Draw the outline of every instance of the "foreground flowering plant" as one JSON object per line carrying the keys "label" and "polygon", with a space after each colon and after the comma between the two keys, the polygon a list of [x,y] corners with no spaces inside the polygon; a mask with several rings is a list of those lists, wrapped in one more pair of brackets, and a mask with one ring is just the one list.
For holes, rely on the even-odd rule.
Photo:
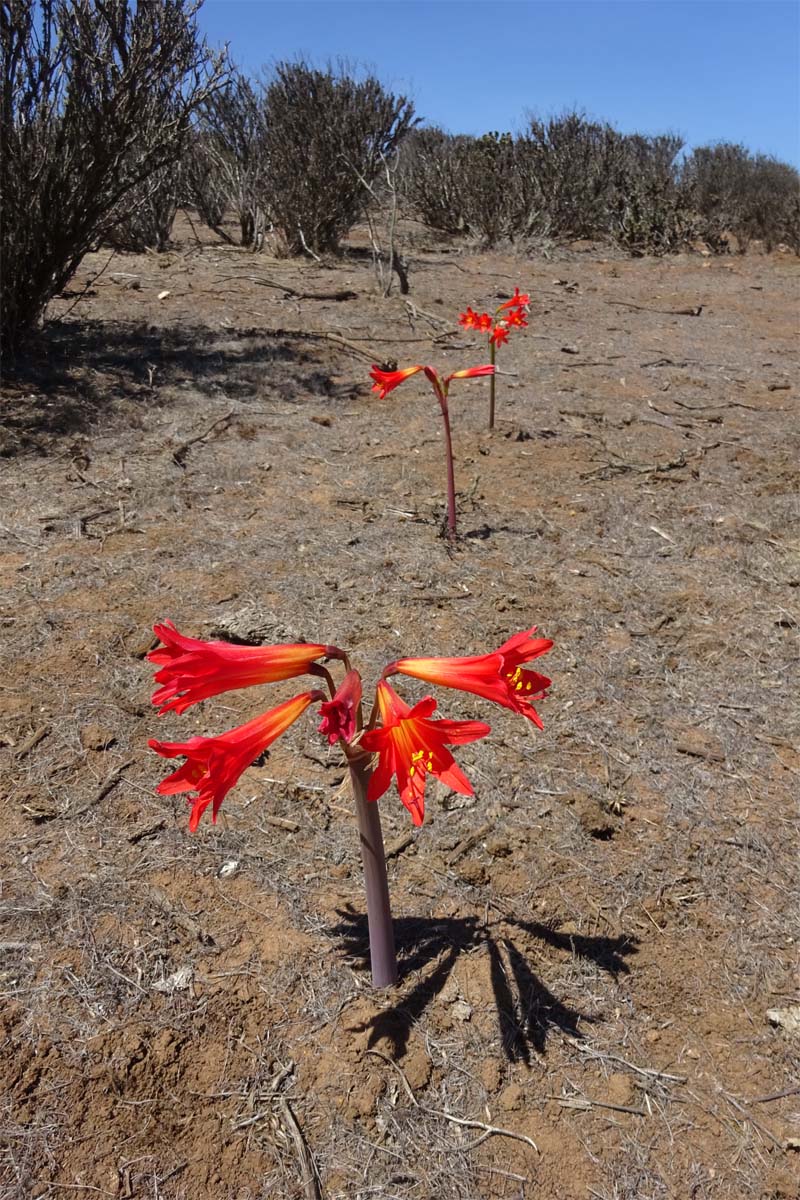
{"label": "foreground flowering plant", "polygon": [[[542,724],[533,702],[545,698],[551,680],[523,666],[551,649],[551,640],[534,637],[535,628],[515,635],[492,653],[471,657],[399,659],[385,667],[368,720],[362,719],[362,677],[351,667],[346,653],[335,646],[319,643],[251,647],[185,637],[168,621],[153,627],[162,644],[147,657],[158,667],[154,681],[159,685],[152,698],[160,713],[183,712],[194,704],[224,692],[308,674],[318,677],[326,687],[306,690],[240,726],[214,737],[193,736],[183,743],[150,739],[149,746],[165,759],[184,758],[184,762],[156,788],[161,796],[189,792],[189,828],[194,832],[209,805],[214,823],[224,798],[248,767],[313,704],[319,704],[319,732],[332,745],[338,742],[348,763],[355,798],[365,878],[373,983],[378,987],[394,983],[397,973],[384,848],[377,801],[387,792],[393,779],[415,825],[423,824],[426,781],[432,774],[452,790],[470,796],[474,790],[448,749],[483,738],[492,730],[483,722],[434,718],[438,702],[429,695],[410,707],[386,680],[397,673],[479,695],[516,712],[541,728]],[[346,672],[338,687],[321,659],[341,661]]]}
{"label": "foreground flowering plant", "polygon": [[399,370],[384,370],[374,365],[369,375],[373,380],[372,391],[378,393],[380,399],[384,399],[388,393],[412,376],[419,372],[423,371],[431,384],[440,406],[444,426],[447,470],[448,520],[448,537],[452,543],[456,536],[456,511],[453,454],[448,404],[449,386],[454,379],[469,378],[494,375],[495,365],[488,364],[454,372],[442,379],[431,366],[415,365]]}
{"label": "foreground flowering plant", "polygon": [[[517,286],[513,296],[498,307],[493,316],[487,313],[477,313],[468,306],[465,312],[459,315],[459,324],[466,329],[488,334],[488,341],[491,365],[495,364],[497,347],[506,343],[512,329],[527,327],[527,316],[530,299],[529,294],[521,294]],[[495,376],[492,372],[490,387],[489,428],[494,429],[495,411]]]}

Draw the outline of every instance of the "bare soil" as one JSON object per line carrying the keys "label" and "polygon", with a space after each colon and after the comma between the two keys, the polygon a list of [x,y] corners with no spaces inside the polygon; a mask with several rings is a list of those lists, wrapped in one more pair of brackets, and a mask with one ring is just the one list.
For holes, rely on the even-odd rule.
{"label": "bare soil", "polygon": [[[0,746],[4,824],[0,902],[0,1196],[192,1200],[310,1199],[789,1200],[798,1195],[799,1036],[766,1016],[797,1004],[800,547],[796,260],[788,255],[627,260],[577,246],[549,260],[476,253],[406,229],[412,294],[380,299],[363,239],[338,263],[288,262],[203,240],[183,226],[170,254],[89,258],[30,355],[3,383]],[[470,800],[430,786],[425,825],[416,831],[394,792],[381,801],[401,965],[397,989],[375,994],[369,983],[359,846],[342,761],[302,719],[225,800],[218,824],[189,835],[185,801],[154,794],[166,765],[147,750],[147,738],[221,732],[297,691],[297,682],[219,697],[181,717],[153,715],[147,652],[153,620],[167,617],[193,636],[329,641],[347,647],[370,684],[400,654],[481,654],[534,623],[557,644],[541,665],[554,680],[541,735],[510,713],[458,692],[439,692],[440,715],[489,719],[493,735],[457,753],[477,792]],[[498,429],[486,431],[487,383],[456,381],[452,393],[461,540],[452,552],[443,537],[445,462],[436,401],[418,376],[381,402],[369,391],[368,362],[432,363],[449,371],[485,360],[478,340],[455,326],[464,305],[492,308],[518,286],[532,294],[530,326],[499,353]]]}

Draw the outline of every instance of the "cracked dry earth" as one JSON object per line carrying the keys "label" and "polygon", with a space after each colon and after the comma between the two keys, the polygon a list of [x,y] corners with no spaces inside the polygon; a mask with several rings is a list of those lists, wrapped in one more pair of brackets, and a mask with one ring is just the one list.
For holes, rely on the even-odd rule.
{"label": "cracked dry earth", "polygon": [[[0,745],[4,823],[0,900],[0,1197],[104,1197],[173,1200],[483,1200],[792,1200],[798,1193],[797,851],[800,523],[798,519],[797,260],[787,255],[627,260],[578,245],[547,259],[475,252],[405,228],[412,294],[381,299],[359,242],[337,263],[287,262],[192,238],[188,225],[168,255],[90,257],[31,355],[3,380]],[[417,831],[392,792],[381,801],[402,975],[395,991],[370,990],[358,845],[344,770],[309,718],[294,726],[226,799],[218,822],[189,835],[184,800],[154,794],[165,765],[147,750],[147,738],[220,732],[291,694],[296,682],[218,697],[178,718],[150,710],[149,628],[165,616],[195,636],[330,641],[349,648],[368,682],[400,654],[479,654],[535,623],[556,645],[541,665],[554,680],[541,734],[474,696],[440,691],[440,715],[491,721],[492,736],[456,752],[476,791],[469,799],[429,785],[426,823]],[[455,324],[464,306],[492,307],[518,284],[532,295],[530,326],[499,353],[498,429],[487,432],[484,383],[457,382],[451,391],[462,541],[452,553],[442,538],[444,463],[435,401],[418,376],[380,402],[368,390],[368,362],[431,363],[451,370],[483,361],[481,347]]]}

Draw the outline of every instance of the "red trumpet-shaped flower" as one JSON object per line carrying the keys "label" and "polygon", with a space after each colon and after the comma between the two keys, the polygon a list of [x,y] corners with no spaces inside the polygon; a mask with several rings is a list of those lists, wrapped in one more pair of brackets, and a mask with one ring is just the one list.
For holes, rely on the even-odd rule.
{"label": "red trumpet-shaped flower", "polygon": [[328,739],[329,744],[333,745],[340,737],[346,742],[350,742],[356,733],[358,708],[362,697],[361,675],[355,670],[349,670],[332,699],[324,701],[320,707],[320,714],[323,718],[318,728],[319,732]]}
{"label": "red trumpet-shaped flower", "polygon": [[360,745],[364,750],[378,753],[378,763],[370,779],[367,794],[368,801],[375,801],[384,795],[395,775],[401,800],[410,812],[415,825],[423,824],[425,785],[429,774],[436,776],[448,787],[464,795],[473,795],[472,787],[445,746],[464,744],[486,736],[491,727],[481,722],[429,719],[437,706],[433,697],[426,697],[411,709],[384,679],[378,683],[377,696],[383,727],[369,731],[362,736]]}
{"label": "red trumpet-shaped flower", "polygon": [[489,340],[496,346],[500,346],[508,341],[509,333],[509,328],[504,324],[498,323],[491,332]]}
{"label": "red trumpet-shaped flower", "polygon": [[164,644],[149,654],[147,659],[162,668],[155,674],[155,682],[162,685],[152,696],[152,703],[159,707],[161,715],[171,710],[182,713],[192,705],[223,692],[286,679],[313,672],[315,660],[325,657],[341,657],[341,652],[335,647],[322,644],[291,644],[254,647],[235,645],[220,641],[204,641],[181,635],[170,621],[154,625],[154,632]]}
{"label": "red trumpet-shaped flower", "polygon": [[377,392],[380,399],[384,399],[387,394],[407,379],[425,368],[421,365],[416,365],[399,370],[389,371],[381,370],[377,365],[373,365],[370,376],[374,381],[372,391]]}
{"label": "red trumpet-shaped flower", "polygon": [[374,365],[369,375],[374,381],[372,391],[378,393],[381,400],[385,397],[388,393],[407,379],[420,371],[424,372],[440,399],[442,394],[446,397],[450,382],[454,379],[481,376],[494,373],[494,368],[489,365],[470,368],[454,372],[441,380],[435,369],[428,366],[416,365],[401,370],[393,371],[384,371]]}
{"label": "red trumpet-shaped flower", "polygon": [[184,743],[173,743],[150,739],[148,745],[164,758],[186,757],[186,762],[171,775],[162,780],[157,789],[159,794],[168,795],[189,791],[197,792],[197,796],[189,801],[192,805],[189,826],[192,831],[196,830],[204,810],[212,803],[212,822],[216,822],[217,813],[227,793],[237,782],[241,775],[313,702],[324,699],[324,692],[310,691],[293,698],[247,723],[216,737],[193,737]]}
{"label": "red trumpet-shaped flower", "polygon": [[522,666],[550,650],[553,644],[551,640],[531,636],[537,631],[535,627],[513,636],[493,653],[481,656],[448,658],[407,658],[398,660],[387,667],[384,674],[402,673],[428,682],[469,692],[482,696],[524,716],[540,728],[543,724],[532,702],[545,698],[551,680],[535,671],[523,670]]}
{"label": "red trumpet-shaped flower", "polygon": [[529,294],[521,294],[517,285],[515,291],[512,297],[499,306],[498,312],[514,308],[525,308],[529,305],[530,299]]}

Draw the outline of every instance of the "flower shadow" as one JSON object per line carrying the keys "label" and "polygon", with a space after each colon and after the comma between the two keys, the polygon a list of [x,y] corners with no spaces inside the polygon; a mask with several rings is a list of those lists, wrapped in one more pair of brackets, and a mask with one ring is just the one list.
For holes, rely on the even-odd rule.
{"label": "flower shadow", "polygon": [[[631,973],[626,958],[637,951],[637,940],[631,936],[605,937],[561,933],[542,923],[504,916],[487,923],[477,917],[455,918],[398,918],[394,925],[401,980],[422,973],[409,990],[358,1029],[370,1029],[368,1047],[385,1039],[397,1059],[404,1055],[413,1026],[444,987],[461,954],[482,951],[488,956],[489,973],[503,1054],[509,1061],[530,1064],[532,1053],[543,1054],[549,1031],[556,1028],[579,1040],[583,1035],[579,1023],[591,1023],[595,1019],[558,999],[530,964],[530,952],[537,941],[594,965],[614,977]],[[342,952],[355,966],[370,969],[367,917],[350,908],[338,910],[339,920],[329,931],[339,940]]]}

